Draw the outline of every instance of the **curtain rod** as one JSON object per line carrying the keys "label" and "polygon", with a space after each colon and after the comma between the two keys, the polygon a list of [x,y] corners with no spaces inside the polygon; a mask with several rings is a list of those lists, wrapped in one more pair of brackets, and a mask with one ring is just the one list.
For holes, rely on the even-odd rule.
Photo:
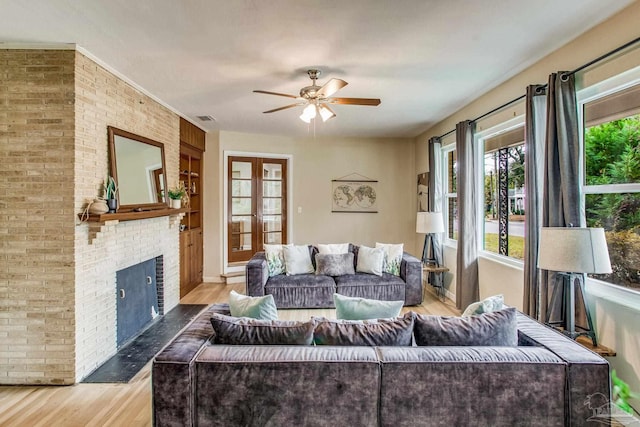
{"label": "curtain rod", "polygon": [[[479,116],[472,120],[470,121],[475,122],[492,114],[508,106],[513,103],[517,102],[526,97],[526,94],[518,97],[503,104],[498,107],[495,108],[490,111]],[[453,129],[439,136],[438,138],[443,138],[455,132],[456,130],[457,129]]]}
{"label": "curtain rod", "polygon": [[[628,42],[623,45],[608,52],[600,56],[593,60],[588,62],[577,68],[564,74],[565,75],[572,75],[589,67],[611,56],[616,54],[625,49],[639,42],[640,42],[640,36]],[[473,123],[487,116],[492,114],[505,107],[526,97],[526,94],[518,97],[472,120]],[[453,129],[439,136],[440,139],[445,137],[455,132],[457,129]],[[547,84],[544,85],[546,88]]]}

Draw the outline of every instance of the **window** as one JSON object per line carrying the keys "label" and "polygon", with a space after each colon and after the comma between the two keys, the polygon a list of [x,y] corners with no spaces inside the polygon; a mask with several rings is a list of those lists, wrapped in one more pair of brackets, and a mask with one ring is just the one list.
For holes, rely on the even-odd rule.
{"label": "window", "polygon": [[[447,238],[454,240],[457,240],[458,215],[457,204],[457,161],[456,150],[452,148],[448,150],[446,146],[443,150],[443,154],[445,158],[445,163],[444,172],[445,176],[444,183],[446,189],[445,194],[445,210],[444,208],[447,224]],[[454,147],[456,144],[452,144],[448,147]]]}
{"label": "window", "polygon": [[484,250],[498,254],[519,259],[524,259],[524,229],[525,213],[524,209],[525,195],[524,183],[525,175],[524,148],[524,128],[521,117],[490,129],[482,133],[479,138],[484,147]]}
{"label": "window", "polygon": [[588,227],[603,227],[605,231],[613,273],[605,275],[593,275],[594,278],[640,291],[640,83],[639,74],[634,82],[618,86],[618,90],[610,88],[613,79],[586,89],[578,93],[581,108],[583,153],[583,187],[585,218]]}

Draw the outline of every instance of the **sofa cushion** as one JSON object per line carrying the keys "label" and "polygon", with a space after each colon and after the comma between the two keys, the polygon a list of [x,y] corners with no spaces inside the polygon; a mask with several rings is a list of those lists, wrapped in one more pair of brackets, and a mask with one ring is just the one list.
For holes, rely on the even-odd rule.
{"label": "sofa cushion", "polygon": [[383,249],[379,248],[376,249],[364,246],[360,246],[358,250],[358,256],[356,270],[358,272],[373,274],[380,276],[382,275],[382,271],[384,259],[384,253]]}
{"label": "sofa cushion", "polygon": [[311,259],[309,248],[307,245],[284,245],[283,248],[285,263],[286,274],[289,275],[305,274],[314,272],[314,268]]}
{"label": "sofa cushion", "polygon": [[383,270],[384,272],[392,274],[396,276],[400,276],[400,266],[402,258],[404,252],[404,248],[403,244],[394,244],[376,243],[376,248],[382,248],[384,252],[383,263]]}
{"label": "sofa cushion", "polygon": [[516,308],[508,308],[503,310],[467,317],[451,317],[416,314],[414,333],[417,346],[517,346],[518,342]]}
{"label": "sofa cushion", "polygon": [[354,253],[330,254],[324,254],[320,253],[315,256],[316,262],[316,269],[315,274],[319,275],[338,276],[355,273],[353,263]]}
{"label": "sofa cushion", "polygon": [[277,308],[272,295],[267,295],[260,297],[252,297],[239,294],[232,290],[229,295],[229,306],[231,315],[235,317],[245,317],[268,320],[278,320]]}
{"label": "sofa cushion", "polygon": [[386,273],[382,273],[382,277],[371,274],[361,273],[357,273],[353,275],[346,275],[334,277],[337,289],[337,293],[348,296],[390,301],[399,300],[405,300],[405,293],[406,283],[399,277]]}
{"label": "sofa cushion", "polygon": [[466,308],[462,314],[462,317],[465,317],[478,314],[493,312],[505,308],[504,303],[504,299],[503,295],[499,294],[500,295],[491,296],[481,301],[476,302],[472,303]]}
{"label": "sofa cushion", "polygon": [[385,301],[362,298],[344,296],[336,293],[333,297],[336,309],[336,315],[337,319],[354,320],[363,320],[385,318],[391,318],[399,316],[404,303],[404,300],[392,301]]}
{"label": "sofa cushion", "polygon": [[313,341],[313,335],[314,323],[310,321],[306,322],[271,320],[263,320],[243,318],[237,318],[214,313],[211,315],[211,323],[215,333],[214,339],[214,343],[218,344],[241,345],[310,345]]}
{"label": "sofa cushion", "polygon": [[320,317],[312,317],[312,321],[315,323],[314,336],[313,340],[316,345],[351,346],[412,346],[412,333],[414,322],[414,314],[410,312],[401,317],[390,319],[366,320],[362,321],[344,320],[333,320]]}
{"label": "sofa cushion", "polygon": [[264,244],[265,258],[267,262],[267,267],[269,277],[285,273],[285,262],[283,250],[283,245],[279,244]]}

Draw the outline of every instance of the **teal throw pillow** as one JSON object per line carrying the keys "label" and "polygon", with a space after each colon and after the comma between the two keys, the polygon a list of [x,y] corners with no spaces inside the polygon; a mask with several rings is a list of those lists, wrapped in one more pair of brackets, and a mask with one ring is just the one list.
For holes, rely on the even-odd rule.
{"label": "teal throw pillow", "polygon": [[393,318],[399,316],[404,303],[402,300],[396,301],[385,301],[368,299],[362,298],[350,297],[334,293],[333,298],[336,309],[336,315],[337,319],[350,320],[362,320],[388,318]]}
{"label": "teal throw pillow", "polygon": [[491,296],[481,301],[475,302],[469,305],[464,311],[461,316],[465,317],[485,313],[490,313],[505,308],[503,294]]}
{"label": "teal throw pillow", "polygon": [[283,245],[279,244],[264,244],[265,256],[267,263],[268,274],[270,278],[271,277],[285,273],[285,262],[283,250]]}
{"label": "teal throw pillow", "polygon": [[261,297],[252,297],[239,294],[234,291],[231,291],[229,297],[229,306],[231,315],[235,317],[245,317],[266,320],[278,320],[277,308],[273,296],[269,294]]}

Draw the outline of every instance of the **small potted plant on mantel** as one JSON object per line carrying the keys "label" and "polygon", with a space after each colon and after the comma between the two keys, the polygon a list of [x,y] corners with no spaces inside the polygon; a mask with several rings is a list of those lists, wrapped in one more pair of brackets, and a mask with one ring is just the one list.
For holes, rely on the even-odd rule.
{"label": "small potted plant on mantel", "polygon": [[108,176],[104,184],[104,188],[105,198],[107,205],[109,209],[108,213],[115,213],[117,210],[117,200],[116,196],[118,189],[115,180],[112,176]]}
{"label": "small potted plant on mantel", "polygon": [[186,189],[182,186],[176,186],[169,189],[167,193],[169,197],[170,201],[170,207],[176,209],[180,209],[182,204],[182,200],[186,193]]}

